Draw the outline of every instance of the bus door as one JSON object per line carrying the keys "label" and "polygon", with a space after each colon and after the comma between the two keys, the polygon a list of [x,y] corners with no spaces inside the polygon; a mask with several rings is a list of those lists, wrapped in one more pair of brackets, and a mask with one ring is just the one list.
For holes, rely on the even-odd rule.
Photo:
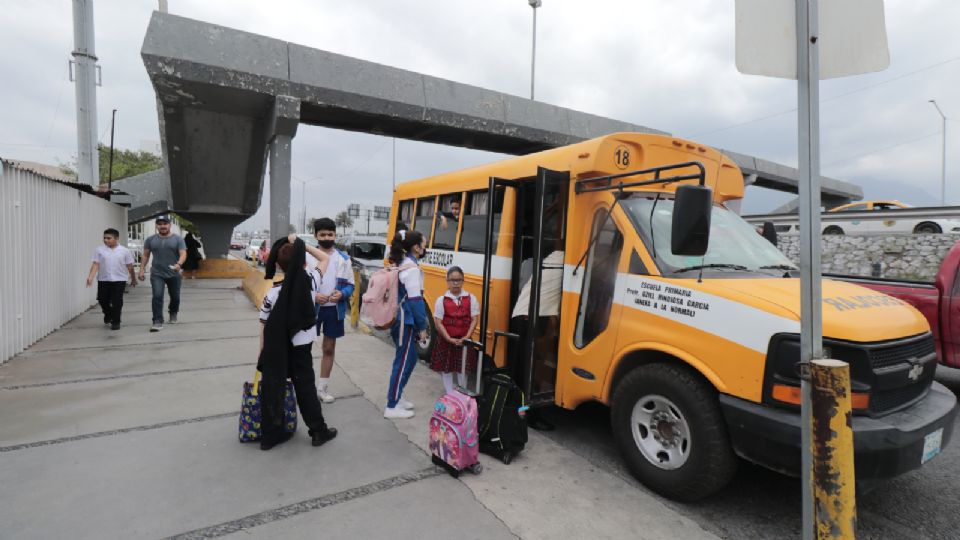
{"label": "bus door", "polygon": [[[524,391],[531,405],[552,404],[555,396],[562,288],[566,216],[569,187],[569,173],[539,168],[534,182],[491,179],[490,190],[498,186],[513,187],[516,191],[516,203],[510,304],[511,318],[510,331],[520,335],[519,342],[509,344],[508,357],[512,375]],[[485,252],[484,295],[487,295],[491,241],[488,234],[488,246]],[[488,304],[485,298],[481,323],[482,335],[486,336],[486,319]]]}

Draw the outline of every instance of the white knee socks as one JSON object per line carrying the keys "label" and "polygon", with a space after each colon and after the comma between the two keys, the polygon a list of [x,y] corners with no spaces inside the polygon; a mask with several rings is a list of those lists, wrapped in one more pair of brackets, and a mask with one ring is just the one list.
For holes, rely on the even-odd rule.
{"label": "white knee socks", "polygon": [[[454,373],[445,372],[440,374],[445,388],[446,393],[450,393],[454,390],[453,377]],[[456,373],[459,386],[466,389],[467,381],[466,376],[462,373]]]}

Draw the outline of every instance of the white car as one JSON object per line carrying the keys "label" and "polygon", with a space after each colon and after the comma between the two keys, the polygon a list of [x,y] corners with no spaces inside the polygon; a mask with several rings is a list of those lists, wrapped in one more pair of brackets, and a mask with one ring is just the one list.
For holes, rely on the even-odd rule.
{"label": "white car", "polygon": [[[910,218],[906,219],[860,220],[822,222],[823,234],[878,233],[896,232],[903,233],[928,234],[936,234],[946,232],[960,232],[960,221],[953,219],[927,218]],[[858,212],[902,209],[911,207],[904,203],[894,200],[886,201],[862,201],[841,206],[831,209],[828,213]]]}

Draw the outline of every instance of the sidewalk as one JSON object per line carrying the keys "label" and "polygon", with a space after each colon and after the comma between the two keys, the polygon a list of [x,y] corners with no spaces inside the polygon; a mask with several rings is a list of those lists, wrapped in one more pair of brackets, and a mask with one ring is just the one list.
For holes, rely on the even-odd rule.
{"label": "sidewalk", "polygon": [[350,332],[340,343],[330,389],[339,399],[323,409],[329,424],[341,430],[337,439],[320,448],[312,448],[302,426],[299,436],[267,453],[236,440],[241,384],[252,377],[258,339],[257,314],[235,280],[187,280],[184,287],[180,323],[151,334],[149,287],[138,287],[126,296],[123,328],[115,332],[104,326],[97,308],[87,312],[0,368],[0,506],[2,538],[205,538],[223,536],[239,538],[650,538],[714,538],[692,521],[677,514],[653,496],[612,475],[596,470],[583,458],[532,431],[528,449],[509,466],[482,455],[484,473],[453,479],[432,465],[426,451],[427,411],[443,389],[438,376],[422,365],[417,366],[405,396],[417,404],[417,417],[393,422],[382,418],[392,347],[375,337]]}

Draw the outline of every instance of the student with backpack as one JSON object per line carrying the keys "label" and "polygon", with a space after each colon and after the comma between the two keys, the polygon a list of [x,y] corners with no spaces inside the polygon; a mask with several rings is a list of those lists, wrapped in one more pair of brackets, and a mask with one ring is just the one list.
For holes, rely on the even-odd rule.
{"label": "student with backpack", "polygon": [[[459,386],[465,387],[467,383],[461,368],[464,345],[463,340],[471,336],[477,324],[480,311],[479,303],[474,295],[463,289],[464,273],[460,267],[452,266],[447,270],[446,279],[449,290],[436,300],[433,314],[438,339],[431,353],[430,365],[431,369],[440,373],[447,394],[454,390],[453,373],[457,373]],[[466,351],[467,359],[467,372],[476,371],[477,351],[471,348]]]}
{"label": "student with backpack", "polygon": [[423,274],[418,261],[425,253],[426,249],[423,234],[415,230],[400,230],[394,237],[390,245],[389,261],[399,268],[393,275],[398,276],[397,295],[399,305],[396,309],[396,318],[391,329],[391,335],[396,346],[396,351],[388,388],[387,404],[384,413],[384,418],[409,418],[414,416],[413,404],[402,398],[402,393],[417,362],[417,348],[414,343],[415,337],[422,341],[427,338],[428,322],[423,296]]}

